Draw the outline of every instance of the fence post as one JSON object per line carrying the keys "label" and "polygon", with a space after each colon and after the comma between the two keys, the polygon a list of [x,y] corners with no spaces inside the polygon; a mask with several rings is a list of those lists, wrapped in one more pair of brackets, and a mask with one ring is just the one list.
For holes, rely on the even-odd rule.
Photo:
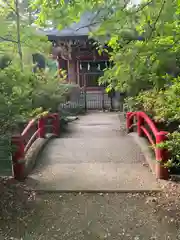
{"label": "fence post", "polygon": [[102,107],[103,113],[105,110],[105,106],[104,93],[104,88],[102,88]]}
{"label": "fence post", "polygon": [[18,136],[12,136],[11,143],[12,141],[12,154],[13,170],[13,174],[15,179],[19,180],[23,180],[25,176],[25,172],[24,157],[25,157],[24,148],[25,148],[24,145],[22,137],[20,135]]}
{"label": "fence post", "polygon": [[133,118],[130,118],[132,114],[132,112],[127,112],[126,115],[126,124],[127,132],[129,133],[133,131],[131,127],[131,130],[130,128],[133,123]]}
{"label": "fence post", "polygon": [[38,136],[40,138],[44,138],[45,136],[45,119],[46,118],[42,117],[38,120],[38,127],[39,131]]}
{"label": "fence post", "polygon": [[141,112],[137,112],[137,132],[139,137],[142,137],[143,136],[143,132],[141,128],[141,127],[144,123],[144,120],[141,115]]}
{"label": "fence post", "polygon": [[[162,179],[167,180],[169,177],[169,173],[168,168],[164,167],[163,165],[168,159],[169,155],[167,149],[163,149],[158,147],[156,147],[156,176],[158,179]],[[163,142],[167,140],[167,136],[168,132],[160,131],[162,132],[157,133],[156,136],[156,144],[162,143]]]}
{"label": "fence post", "polygon": [[53,133],[57,136],[59,136],[60,132],[60,124],[59,117],[58,113],[54,113],[56,114],[53,114],[53,118],[54,116],[53,121]]}
{"label": "fence post", "polygon": [[84,102],[85,106],[84,104],[85,110],[86,113],[87,111],[87,94],[86,85],[84,88]]}

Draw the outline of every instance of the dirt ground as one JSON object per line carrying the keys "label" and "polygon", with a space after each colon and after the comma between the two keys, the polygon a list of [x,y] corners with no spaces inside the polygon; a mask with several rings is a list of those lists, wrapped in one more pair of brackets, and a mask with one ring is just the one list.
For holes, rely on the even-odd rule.
{"label": "dirt ground", "polygon": [[[23,184],[17,182],[12,179],[0,179],[0,240],[93,240],[101,240],[103,239],[114,240],[180,240],[180,184],[174,182],[170,182],[164,186],[163,191],[154,193],[141,193],[137,194],[127,193],[60,193],[38,193],[33,191]],[[94,137],[94,132],[91,133]]]}
{"label": "dirt ground", "polygon": [[133,194],[115,193],[103,194],[101,193],[97,194],[91,193],[87,194],[79,193],[36,193],[27,188],[26,186],[20,183],[16,183],[13,179],[1,179],[0,184],[0,240],[11,240],[15,239],[22,240],[44,240],[48,239],[69,240],[73,239],[82,240],[110,239],[123,240],[147,240],[151,239],[166,240],[173,240],[180,239],[180,204],[179,200],[180,194],[180,185],[176,183],[171,182],[165,187],[161,193],[153,193],[149,194],[145,193]]}

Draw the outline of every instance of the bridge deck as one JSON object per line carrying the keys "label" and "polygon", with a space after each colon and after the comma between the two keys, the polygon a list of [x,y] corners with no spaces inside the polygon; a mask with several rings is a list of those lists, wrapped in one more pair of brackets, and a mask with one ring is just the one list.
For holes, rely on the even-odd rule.
{"label": "bridge deck", "polygon": [[144,158],[138,147],[130,136],[126,135],[123,126],[124,122],[120,123],[120,121],[117,113],[90,113],[90,114],[80,117],[80,119],[70,124],[68,133],[61,137],[62,138],[52,140],[46,147],[40,156],[36,168],[29,178],[28,181],[35,189],[51,191],[55,190],[60,191],[150,191],[159,189],[155,178],[147,167],[143,166]]}

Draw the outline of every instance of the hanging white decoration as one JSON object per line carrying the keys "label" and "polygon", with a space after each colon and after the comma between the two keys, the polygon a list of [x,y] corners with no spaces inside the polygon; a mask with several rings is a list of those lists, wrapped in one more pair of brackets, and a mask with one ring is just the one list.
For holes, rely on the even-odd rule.
{"label": "hanging white decoration", "polygon": [[101,70],[100,65],[99,63],[98,66],[98,70]]}
{"label": "hanging white decoration", "polygon": [[90,69],[90,64],[88,62],[88,72]]}
{"label": "hanging white decoration", "polygon": [[82,70],[82,64],[80,62],[80,70]]}

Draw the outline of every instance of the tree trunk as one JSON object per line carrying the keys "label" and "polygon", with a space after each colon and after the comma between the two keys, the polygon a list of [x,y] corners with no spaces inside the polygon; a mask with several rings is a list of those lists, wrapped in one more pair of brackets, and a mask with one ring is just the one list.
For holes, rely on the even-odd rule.
{"label": "tree trunk", "polygon": [[19,8],[19,4],[18,0],[14,0],[15,6],[16,15],[16,19],[17,35],[17,44],[18,52],[20,60],[20,65],[22,72],[23,70],[23,65],[22,50],[21,44],[20,29],[20,21]]}

